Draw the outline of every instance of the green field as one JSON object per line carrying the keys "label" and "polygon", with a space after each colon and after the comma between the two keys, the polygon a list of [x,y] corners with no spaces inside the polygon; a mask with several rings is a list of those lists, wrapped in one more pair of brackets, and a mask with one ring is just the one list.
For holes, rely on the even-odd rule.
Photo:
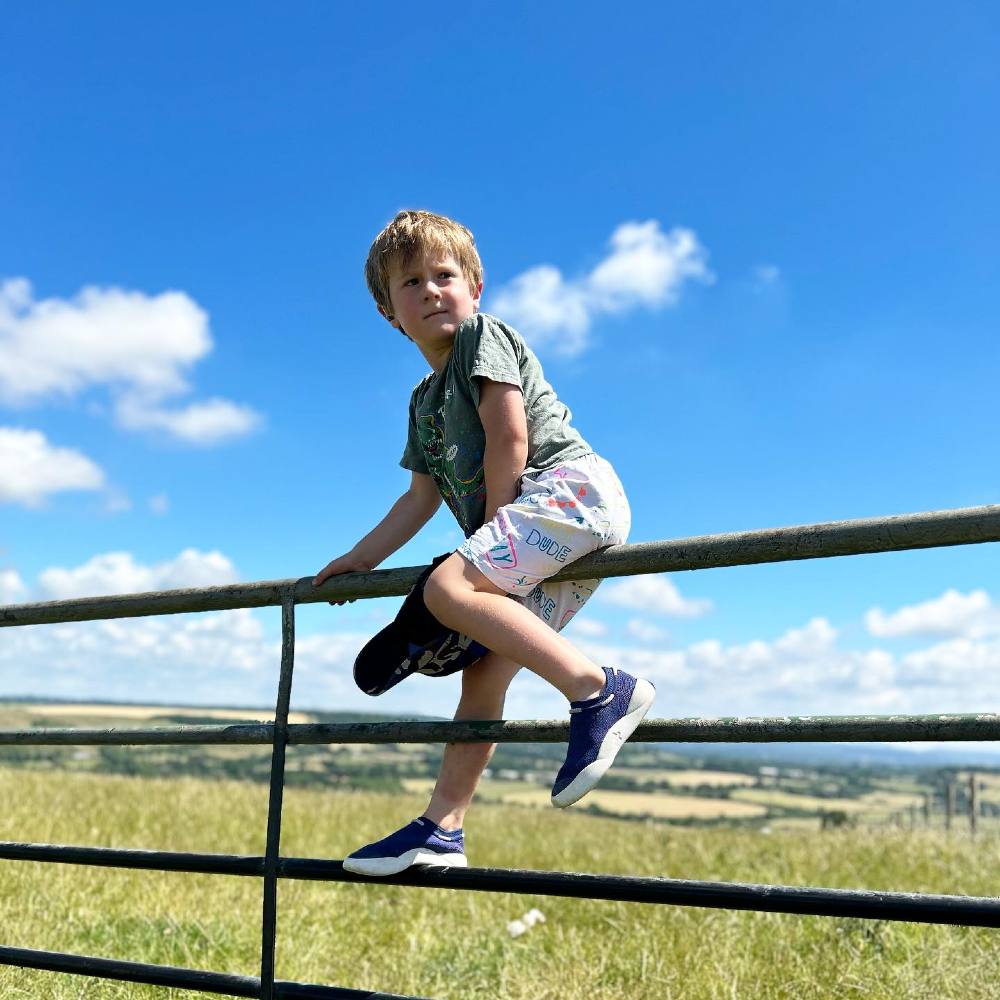
{"label": "green field", "polygon": [[[589,1000],[715,1000],[719,998],[912,998],[977,1000],[996,997],[1000,936],[993,931],[398,887],[281,882],[279,897],[278,977],[456,1000],[550,1000],[585,997]],[[1000,841],[991,831],[972,842],[966,834],[878,829],[798,830],[688,829],[590,816],[584,813],[483,804],[468,817],[468,846],[472,864],[745,881],[974,894],[994,894]],[[252,878],[160,874],[4,861],[0,866],[0,943],[257,975],[261,884]],[[19,768],[0,770],[0,839],[105,846],[249,854],[263,853],[267,789],[262,784],[190,778],[158,779]],[[284,855],[336,858],[414,816],[423,805],[423,797],[289,787],[285,793]],[[0,997],[36,1000],[188,997],[198,994],[0,967]],[[536,906],[548,919],[517,940],[509,938],[505,924]]]}

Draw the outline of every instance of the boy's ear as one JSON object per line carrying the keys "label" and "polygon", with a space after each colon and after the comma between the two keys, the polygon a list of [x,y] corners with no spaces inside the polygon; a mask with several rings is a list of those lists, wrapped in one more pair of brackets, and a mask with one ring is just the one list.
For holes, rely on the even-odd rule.
{"label": "boy's ear", "polygon": [[470,288],[471,291],[475,309],[478,313],[479,310],[480,302],[483,290],[483,281],[479,281],[475,289]]}
{"label": "boy's ear", "polygon": [[399,322],[394,316],[390,314],[380,305],[377,306],[378,311],[391,325],[397,329],[401,329]]}

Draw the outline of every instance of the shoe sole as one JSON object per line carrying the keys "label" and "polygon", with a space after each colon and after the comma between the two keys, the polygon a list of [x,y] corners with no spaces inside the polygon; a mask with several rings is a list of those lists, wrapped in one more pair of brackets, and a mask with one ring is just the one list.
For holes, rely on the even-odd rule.
{"label": "shoe sole", "polygon": [[655,690],[652,684],[642,678],[638,678],[625,715],[610,729],[602,741],[597,759],[582,769],[572,782],[558,793],[552,795],[552,805],[563,808],[576,802],[594,788],[611,766],[621,747],[633,733],[652,705],[655,698]]}
{"label": "shoe sole", "polygon": [[441,854],[417,848],[396,857],[370,858],[365,859],[347,858],[343,860],[343,869],[353,873],[374,876],[386,876],[400,873],[413,865],[425,865],[437,867],[467,867],[468,863],[465,854]]}

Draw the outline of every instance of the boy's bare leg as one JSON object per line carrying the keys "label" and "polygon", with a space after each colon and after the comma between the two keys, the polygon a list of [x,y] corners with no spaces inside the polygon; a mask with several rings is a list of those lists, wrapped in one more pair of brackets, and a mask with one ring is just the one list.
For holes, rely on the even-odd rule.
{"label": "boy's bare leg", "polygon": [[445,625],[471,637],[507,659],[526,666],[558,689],[571,701],[591,698],[601,691],[605,682],[604,670],[577,650],[572,644],[523,605],[511,599],[474,566],[458,553],[454,553],[431,574],[425,585],[424,600],[431,613]]}
{"label": "boy's bare leg", "polygon": [[[455,830],[462,827],[465,813],[470,804],[481,776],[495,749],[495,744],[481,743],[448,743],[446,747],[436,784],[429,804],[423,815],[444,829]],[[506,692],[521,665],[495,653],[491,652],[462,673],[462,694],[455,716],[456,720],[488,720],[501,719]]]}

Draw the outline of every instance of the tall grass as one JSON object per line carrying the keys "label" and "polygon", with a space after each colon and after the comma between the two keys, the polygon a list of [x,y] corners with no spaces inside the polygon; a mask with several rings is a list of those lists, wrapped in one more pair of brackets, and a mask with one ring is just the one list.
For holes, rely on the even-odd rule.
{"label": "tall grass", "polygon": [[[986,930],[397,887],[283,881],[279,888],[278,977],[456,1000],[477,1000],[795,998],[912,998],[977,1000],[996,997],[1000,935]],[[467,842],[472,864],[729,880],[993,895],[1000,842],[992,834],[973,842],[966,835],[878,830],[755,833],[723,829],[691,830],[597,818],[578,813],[483,804],[469,816]],[[257,975],[261,911],[259,879],[136,872],[0,861],[0,943]],[[267,789],[246,783],[162,780],[11,770],[0,772],[0,839],[245,854],[263,854]],[[338,857],[412,818],[424,804],[418,797],[287,789],[281,853],[294,856]],[[193,997],[194,993],[8,968],[0,970],[0,997],[38,1000]],[[506,923],[532,907],[542,909],[548,920],[516,940],[507,936]]]}

